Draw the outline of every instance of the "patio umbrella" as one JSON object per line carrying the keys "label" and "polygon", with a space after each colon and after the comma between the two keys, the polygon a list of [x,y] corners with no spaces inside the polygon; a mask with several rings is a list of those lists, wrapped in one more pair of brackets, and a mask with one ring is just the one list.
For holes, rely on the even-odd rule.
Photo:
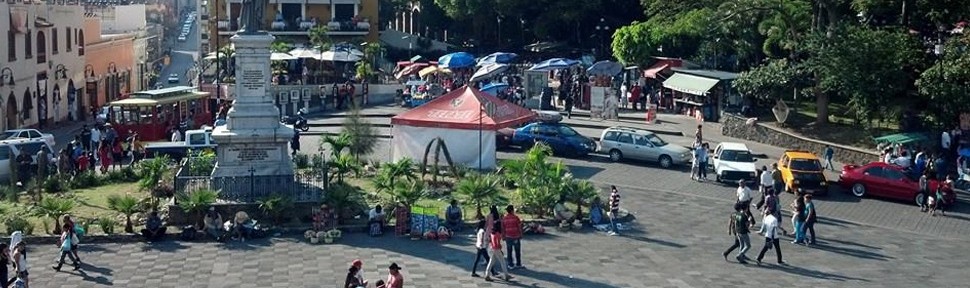
{"label": "patio umbrella", "polygon": [[455,52],[443,56],[439,58],[438,62],[440,67],[447,68],[458,68],[469,67],[475,65],[475,58],[471,54],[464,52]]}
{"label": "patio umbrella", "polygon": [[330,50],[332,51],[327,51],[320,54],[319,57],[313,57],[316,59],[324,61],[339,62],[355,62],[361,60],[361,56],[355,55],[352,52],[344,50]]}
{"label": "patio umbrella", "polygon": [[299,58],[287,53],[273,52],[271,55],[270,59],[273,60],[294,60]]}
{"label": "patio umbrella", "polygon": [[506,64],[502,64],[492,63],[484,66],[478,69],[472,76],[468,81],[472,82],[478,81],[490,78],[503,72],[507,70],[509,66]]}
{"label": "patio umbrella", "polygon": [[487,85],[486,85],[480,89],[480,91],[488,93],[494,96],[498,95],[498,91],[500,91],[509,88],[509,85],[505,83],[491,83]]}
{"label": "patio umbrella", "polygon": [[552,70],[565,69],[581,63],[579,61],[561,58],[553,58],[541,62],[535,65],[528,70],[531,71],[548,71]]}
{"label": "patio umbrella", "polygon": [[316,58],[320,57],[320,51],[315,49],[307,48],[303,47],[299,47],[292,50],[287,53],[298,58]]}
{"label": "patio umbrella", "polygon": [[588,68],[586,72],[590,75],[603,76],[612,76],[618,74],[622,71],[623,67],[619,63],[607,60],[603,60],[595,63]]}
{"label": "patio umbrella", "polygon": [[420,77],[424,77],[430,74],[441,73],[451,73],[451,70],[450,70],[446,68],[442,68],[437,66],[428,66],[417,72]]}
{"label": "patio umbrella", "polygon": [[395,75],[396,79],[400,79],[410,75],[416,73],[422,69],[423,68],[428,66],[428,64],[426,63],[414,63],[404,68]]}
{"label": "patio umbrella", "polygon": [[518,55],[514,53],[496,52],[481,58],[478,61],[478,65],[485,65],[488,63],[503,63],[507,64],[512,62]]}

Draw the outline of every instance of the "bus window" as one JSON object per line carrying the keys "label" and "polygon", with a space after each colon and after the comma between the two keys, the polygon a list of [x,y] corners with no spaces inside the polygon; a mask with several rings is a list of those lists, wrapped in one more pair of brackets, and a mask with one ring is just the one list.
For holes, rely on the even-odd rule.
{"label": "bus window", "polygon": [[142,124],[150,124],[154,123],[154,111],[155,107],[141,107],[140,110],[140,118],[139,123]]}
{"label": "bus window", "polygon": [[125,122],[123,122],[127,125],[133,125],[138,123],[140,117],[139,116],[139,108],[137,107],[127,107],[124,111],[125,117]]}
{"label": "bus window", "polygon": [[110,121],[116,123],[123,123],[122,107],[118,106],[112,106],[111,109]]}

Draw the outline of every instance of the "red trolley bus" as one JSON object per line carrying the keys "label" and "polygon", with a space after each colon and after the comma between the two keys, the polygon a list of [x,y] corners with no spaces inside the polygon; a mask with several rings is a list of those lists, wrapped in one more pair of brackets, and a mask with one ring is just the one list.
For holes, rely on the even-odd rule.
{"label": "red trolley bus", "polygon": [[178,128],[183,121],[188,125],[187,129],[195,129],[212,123],[213,117],[208,108],[208,92],[199,92],[196,87],[181,86],[143,91],[131,93],[128,98],[111,102],[107,122],[114,126],[121,137],[127,137],[129,130],[138,134],[141,141],[155,141],[169,139],[172,129]]}

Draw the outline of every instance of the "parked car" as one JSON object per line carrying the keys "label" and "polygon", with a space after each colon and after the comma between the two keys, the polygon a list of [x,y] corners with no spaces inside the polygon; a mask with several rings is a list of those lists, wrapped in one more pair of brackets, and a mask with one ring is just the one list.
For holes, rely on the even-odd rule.
{"label": "parked car", "polygon": [[[580,156],[585,156],[596,150],[595,142],[591,139],[580,134],[569,126],[562,123],[541,121],[528,124],[513,131],[509,144],[518,146],[525,150],[531,148],[536,142],[543,142],[550,146],[554,153],[563,155]],[[500,138],[502,133],[498,133]]]}
{"label": "parked car", "polygon": [[653,132],[641,129],[627,127],[615,126],[604,130],[600,139],[599,152],[608,154],[611,161],[617,162],[627,158],[644,161],[657,162],[663,168],[670,168],[676,165],[684,165],[690,163],[692,155],[691,150],[686,147],[668,143],[659,137]]}
{"label": "parked car", "polygon": [[180,81],[179,76],[179,75],[175,73],[171,73],[167,79],[167,81],[170,83],[177,83]]}
{"label": "parked car", "polygon": [[717,182],[726,181],[732,181],[737,182],[738,180],[753,181],[757,175],[755,160],[751,152],[745,144],[733,142],[723,142],[717,145],[712,155],[712,161]]}
{"label": "parked car", "polygon": [[12,129],[4,131],[2,135],[0,135],[0,140],[15,139],[19,138],[32,139],[43,139],[48,145],[52,147],[56,146],[55,136],[49,133],[43,133],[36,129]]}
{"label": "parked car", "polygon": [[17,156],[23,153],[31,155],[33,160],[31,169],[36,172],[37,164],[37,156],[40,150],[44,150],[49,154],[51,164],[55,164],[57,159],[56,154],[51,146],[45,140],[34,138],[36,139],[13,139],[0,141],[0,181],[8,181],[11,176],[11,161],[15,161]]}
{"label": "parked car", "polygon": [[189,130],[185,132],[185,140],[172,142],[150,142],[145,145],[146,157],[154,157],[166,155],[173,159],[179,160],[185,157],[190,151],[199,151],[209,149],[215,149],[217,145],[211,137],[212,128],[202,128],[204,129]]}
{"label": "parked car", "polygon": [[[927,195],[920,193],[918,179],[912,178],[906,170],[898,165],[881,162],[874,162],[864,165],[844,165],[839,178],[840,186],[849,189],[850,193],[856,197],[875,196],[914,202],[918,205],[925,203]],[[955,203],[956,195],[951,186],[944,189],[944,197],[947,203]],[[940,184],[937,180],[929,179],[930,193],[935,193]]]}
{"label": "parked car", "polygon": [[823,168],[817,156],[810,152],[799,150],[787,150],[778,162],[778,168],[785,183],[785,190],[790,193],[798,192],[804,194],[824,195],[828,193],[828,184],[823,172]]}

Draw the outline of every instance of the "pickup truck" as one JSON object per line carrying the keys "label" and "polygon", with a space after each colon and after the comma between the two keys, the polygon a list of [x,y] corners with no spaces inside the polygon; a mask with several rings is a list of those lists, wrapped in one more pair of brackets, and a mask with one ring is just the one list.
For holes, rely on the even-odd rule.
{"label": "pickup truck", "polygon": [[145,147],[146,157],[153,157],[166,155],[170,158],[178,160],[183,158],[188,154],[190,150],[196,151],[208,149],[213,149],[217,146],[211,137],[212,128],[202,128],[204,129],[189,130],[185,132],[185,140],[172,142],[154,142],[146,143]]}
{"label": "pickup truck", "polygon": [[51,147],[55,147],[55,139],[53,134],[47,133],[42,133],[35,129],[13,129],[4,131],[2,135],[0,135],[0,140],[17,139],[36,139],[41,138]]}

